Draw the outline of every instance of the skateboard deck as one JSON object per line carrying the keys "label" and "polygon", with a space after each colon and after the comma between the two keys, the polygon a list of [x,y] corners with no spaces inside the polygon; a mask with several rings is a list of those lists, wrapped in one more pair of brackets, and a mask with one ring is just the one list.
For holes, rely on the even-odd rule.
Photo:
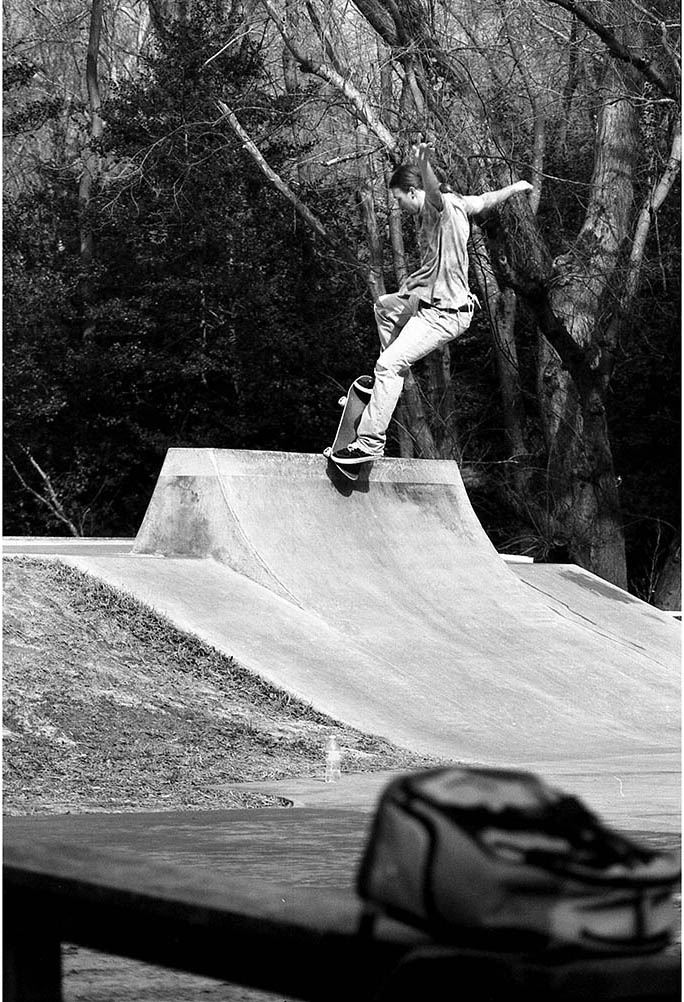
{"label": "skateboard deck", "polygon": [[358,424],[370,397],[373,385],[373,378],[365,375],[354,380],[345,396],[341,397],[338,402],[343,409],[335,437],[331,446],[325,449],[323,454],[344,476],[353,481],[358,480],[359,475],[358,466],[349,466],[337,464],[332,457],[332,453],[345,447],[355,440]]}

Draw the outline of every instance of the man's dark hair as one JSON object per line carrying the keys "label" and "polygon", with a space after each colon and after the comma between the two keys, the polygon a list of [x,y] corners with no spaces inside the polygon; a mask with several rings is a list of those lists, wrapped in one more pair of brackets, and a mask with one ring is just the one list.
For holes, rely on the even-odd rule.
{"label": "man's dark hair", "polygon": [[421,173],[416,167],[410,164],[403,164],[395,170],[390,179],[389,184],[390,189],[397,188],[407,193],[411,187],[423,190],[423,182]]}

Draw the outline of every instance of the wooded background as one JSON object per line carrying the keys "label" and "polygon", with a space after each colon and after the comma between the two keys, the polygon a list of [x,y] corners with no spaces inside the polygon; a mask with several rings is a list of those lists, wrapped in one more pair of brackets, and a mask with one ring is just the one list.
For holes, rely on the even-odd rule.
{"label": "wooded background", "polygon": [[371,304],[418,264],[414,221],[400,218],[386,187],[389,175],[419,137],[430,142],[438,178],[459,192],[476,194],[525,177],[535,188],[472,226],[470,285],[483,305],[466,335],[416,366],[392,426],[390,454],[457,459],[479,518],[499,550],[578,564],[662,607],[679,608],[680,438],[680,20],[675,0],[116,0],[54,0],[48,5],[6,0],[4,20],[4,533],[128,536],[136,533],[167,449],[172,446],[318,451],[329,444],[337,419],[336,399],[354,376],[371,371],[379,349]]}

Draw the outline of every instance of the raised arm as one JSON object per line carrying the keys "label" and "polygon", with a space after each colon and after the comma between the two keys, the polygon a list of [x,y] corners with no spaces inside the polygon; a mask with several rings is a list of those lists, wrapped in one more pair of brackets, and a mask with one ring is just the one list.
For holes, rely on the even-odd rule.
{"label": "raised arm", "polygon": [[503,188],[495,191],[486,192],[480,195],[472,195],[462,196],[468,215],[477,215],[497,207],[516,194],[532,191],[533,187],[529,182],[521,180]]}
{"label": "raised arm", "polygon": [[417,166],[420,171],[427,200],[439,211],[443,208],[443,203],[438,180],[431,165],[429,157],[429,146],[425,143],[419,143],[412,149],[415,157]]}

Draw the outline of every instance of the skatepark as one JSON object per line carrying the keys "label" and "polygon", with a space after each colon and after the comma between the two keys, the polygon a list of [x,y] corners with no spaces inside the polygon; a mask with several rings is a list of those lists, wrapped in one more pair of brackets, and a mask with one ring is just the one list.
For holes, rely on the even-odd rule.
{"label": "skatepark", "polygon": [[[137,537],[129,541],[38,542],[21,552],[58,553],[60,559],[129,594],[248,668],[334,718],[445,761],[526,767],[582,798],[607,821],[626,831],[671,836],[679,831],[680,624],[676,620],[574,565],[539,565],[497,553],[474,515],[455,462],[383,460],[352,484],[319,456],[221,450],[171,449],[167,455]],[[363,833],[386,776],[343,775],[341,783],[326,785],[319,779],[260,784],[294,803],[301,821],[281,826],[277,809],[264,811],[262,830],[248,812],[156,816],[13,820],[10,831],[25,836],[34,820],[36,834],[105,850],[113,842],[126,852],[151,852],[159,860],[215,867],[219,873],[305,883],[308,866],[318,886],[350,887]],[[335,810],[344,835],[332,864],[323,832],[336,830]],[[285,852],[292,837],[298,842],[291,860]]]}
{"label": "skatepark", "polygon": [[385,459],[352,485],[318,456],[220,450],[171,449],[167,456],[146,514],[129,554],[63,558],[129,593],[256,672],[332,716],[401,744],[451,760],[512,764],[547,761],[565,769],[576,758],[615,763],[678,754],[680,623],[578,567],[512,562],[497,554],[474,515],[455,462]]}
{"label": "skatepark", "polygon": [[[63,541],[61,559],[128,593],[255,672],[331,716],[402,745],[452,761],[531,766],[563,775],[579,772],[572,763],[592,763],[591,773],[608,777],[604,793],[622,803],[631,793],[623,775],[658,773],[662,777],[650,795],[659,796],[666,772],[678,790],[680,705],[680,622],[578,567],[524,562],[498,555],[478,522],[454,462],[388,459],[372,465],[354,485],[317,455],[199,449],[170,449],[136,538],[123,545]],[[637,796],[650,796],[647,782]]]}

